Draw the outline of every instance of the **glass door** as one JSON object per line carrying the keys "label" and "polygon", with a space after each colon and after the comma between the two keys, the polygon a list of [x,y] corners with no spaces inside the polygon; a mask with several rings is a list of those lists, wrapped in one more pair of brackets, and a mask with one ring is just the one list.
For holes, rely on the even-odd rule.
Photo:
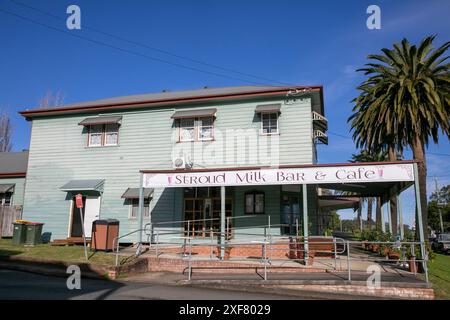
{"label": "glass door", "polygon": [[299,227],[301,223],[300,218],[300,210],[299,195],[291,195],[283,194],[282,197],[282,212],[281,216],[282,230],[282,234],[287,235],[295,235],[296,231],[296,226],[298,223]]}

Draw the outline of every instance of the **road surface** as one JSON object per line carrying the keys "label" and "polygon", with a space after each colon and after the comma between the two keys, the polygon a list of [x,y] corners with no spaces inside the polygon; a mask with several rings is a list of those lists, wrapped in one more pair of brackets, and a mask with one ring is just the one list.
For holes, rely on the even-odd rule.
{"label": "road surface", "polygon": [[56,299],[61,300],[72,299],[95,300],[114,299],[127,300],[158,299],[221,300],[264,300],[287,299],[312,299],[306,293],[304,297],[297,297],[268,294],[263,294],[247,292],[240,292],[217,289],[188,287],[186,286],[177,286],[159,283],[138,283],[122,281],[112,281],[89,279],[81,279],[81,290],[74,289],[72,290],[67,289],[66,282],[66,278],[41,275],[30,273],[0,269],[0,299]]}

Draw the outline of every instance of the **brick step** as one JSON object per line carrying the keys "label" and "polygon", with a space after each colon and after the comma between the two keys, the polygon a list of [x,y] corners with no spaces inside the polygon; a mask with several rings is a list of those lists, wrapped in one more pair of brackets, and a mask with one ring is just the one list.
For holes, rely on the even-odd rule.
{"label": "brick step", "polygon": [[[233,262],[231,261],[217,261],[191,260],[191,266],[195,272],[202,272],[213,273],[219,271],[229,273],[249,273],[262,272],[264,271],[264,267],[263,263],[253,262],[255,263],[249,263],[238,261]],[[188,261],[186,260],[171,258],[165,258],[147,257],[148,263],[148,271],[153,272],[173,272],[182,273],[187,271],[188,267]],[[306,267],[302,265],[294,266],[273,266],[267,265],[267,272],[330,272],[325,269]]]}

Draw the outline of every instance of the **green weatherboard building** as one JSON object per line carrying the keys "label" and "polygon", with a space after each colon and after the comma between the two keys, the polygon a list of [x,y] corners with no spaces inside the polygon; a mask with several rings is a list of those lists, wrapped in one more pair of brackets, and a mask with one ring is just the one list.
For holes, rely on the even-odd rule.
{"label": "green weatherboard building", "polygon": [[[294,165],[312,165],[317,162],[316,143],[327,143],[322,87],[301,87],[244,86],[240,87],[210,88],[188,91],[153,93],[85,102],[48,109],[25,110],[20,113],[32,124],[25,193],[23,201],[23,219],[44,222],[44,232],[51,234],[51,239],[62,239],[81,236],[81,225],[78,212],[74,206],[74,196],[80,192],[83,196],[86,233],[89,237],[93,220],[111,218],[120,220],[120,235],[139,229],[139,192],[141,171],[182,172],[209,170],[224,170],[269,168]],[[234,238],[249,232],[264,233],[263,229],[249,227],[266,224],[269,218],[273,234],[291,234],[296,230],[292,226],[301,222],[303,198],[301,184],[226,186],[225,210],[227,221],[237,231],[229,237]],[[220,230],[221,197],[219,187],[147,188],[143,190],[143,224],[149,223],[151,218],[155,229],[180,231],[189,228],[199,239],[210,231]],[[326,217],[321,215],[316,185],[307,185],[309,234],[322,234]],[[134,234],[121,241],[134,243],[138,237]],[[161,223],[180,220],[196,220],[190,223]]]}

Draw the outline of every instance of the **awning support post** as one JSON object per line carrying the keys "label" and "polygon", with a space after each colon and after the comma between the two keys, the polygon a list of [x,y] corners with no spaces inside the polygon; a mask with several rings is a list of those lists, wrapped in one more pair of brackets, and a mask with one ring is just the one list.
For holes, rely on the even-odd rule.
{"label": "awning support post", "polygon": [[139,194],[138,214],[138,230],[139,228],[138,235],[138,243],[140,247],[142,243],[142,237],[143,219],[143,215],[144,199],[144,195],[143,178],[143,174],[141,171],[140,175]]}
{"label": "awning support post", "polygon": [[[385,204],[381,204],[381,229],[384,234],[386,232],[385,223]],[[379,201],[382,201],[382,199],[383,198],[379,197]]]}
{"label": "awning support post", "polygon": [[400,194],[398,194],[396,195],[397,203],[397,213],[399,220],[399,228],[400,240],[402,240],[404,239],[404,235],[403,218],[403,214],[402,209],[401,198]]}
{"label": "awning support post", "polygon": [[414,163],[414,183],[415,195],[418,225],[419,231],[419,237],[421,253],[421,258],[424,270],[427,284],[428,282],[428,272],[427,268],[426,257],[425,240],[423,227],[421,203],[420,193],[419,176],[418,171],[418,167],[417,163]]}
{"label": "awning support post", "polygon": [[307,185],[303,183],[302,187],[303,205],[303,226],[304,246],[304,255],[305,265],[308,265],[309,252],[308,239],[309,234],[308,233],[308,213],[307,192]]}
{"label": "awning support post", "polygon": [[220,256],[223,261],[225,257],[225,222],[226,218],[225,209],[225,186],[221,186],[220,188],[221,192],[221,235],[220,239],[221,249]]}
{"label": "awning support post", "polygon": [[389,232],[392,236],[393,233],[392,226],[392,219],[391,206],[391,202],[389,199],[388,202],[386,204],[386,210],[388,214],[388,218]]}

